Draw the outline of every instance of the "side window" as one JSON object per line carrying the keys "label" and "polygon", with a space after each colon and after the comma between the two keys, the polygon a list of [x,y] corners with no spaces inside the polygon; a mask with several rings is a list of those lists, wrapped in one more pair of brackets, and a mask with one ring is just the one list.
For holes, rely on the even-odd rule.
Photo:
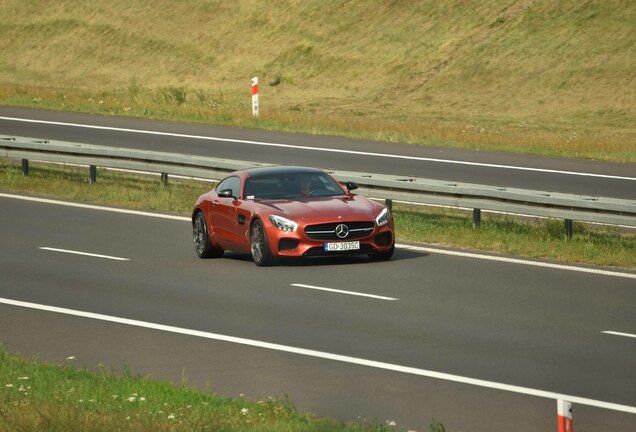
{"label": "side window", "polygon": [[233,197],[239,197],[240,187],[240,178],[233,176],[234,177],[229,177],[225,179],[219,183],[215,190],[219,192],[226,189],[231,189]]}

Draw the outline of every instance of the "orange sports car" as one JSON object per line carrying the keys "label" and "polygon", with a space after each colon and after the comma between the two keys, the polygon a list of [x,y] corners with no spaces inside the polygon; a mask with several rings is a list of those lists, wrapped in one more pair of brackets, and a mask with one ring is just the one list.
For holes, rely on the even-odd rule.
{"label": "orange sports car", "polygon": [[237,171],[225,178],[212,190],[199,197],[192,212],[192,222],[195,251],[200,258],[220,258],[225,250],[250,253],[257,266],[264,266],[273,263],[279,257],[304,257],[361,254],[367,254],[371,259],[386,260],[392,257],[394,250],[394,224],[390,209],[381,204],[350,192],[358,187],[354,182],[347,182],[345,187],[324,171],[315,168],[282,166],[269,166]]}

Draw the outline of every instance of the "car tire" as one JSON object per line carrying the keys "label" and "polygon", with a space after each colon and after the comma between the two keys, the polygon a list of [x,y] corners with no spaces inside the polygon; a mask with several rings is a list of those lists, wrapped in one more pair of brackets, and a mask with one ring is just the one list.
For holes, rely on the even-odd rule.
{"label": "car tire", "polygon": [[394,253],[395,245],[394,243],[389,250],[377,253],[371,254],[369,254],[369,258],[374,261],[385,261],[391,259]]}
{"label": "car tire", "polygon": [[193,218],[193,238],[195,250],[198,256],[203,259],[210,258],[217,258],[222,256],[223,250],[213,245],[210,239],[206,221],[203,214],[200,210]]}
{"label": "car tire", "polygon": [[258,266],[269,266],[273,261],[272,254],[269,245],[265,228],[260,220],[256,219],[252,224],[250,230],[250,247],[253,261]]}

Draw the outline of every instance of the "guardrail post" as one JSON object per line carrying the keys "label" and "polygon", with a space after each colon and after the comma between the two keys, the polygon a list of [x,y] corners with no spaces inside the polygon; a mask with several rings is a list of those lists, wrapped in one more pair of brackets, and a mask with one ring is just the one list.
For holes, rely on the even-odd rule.
{"label": "guardrail post", "polygon": [[385,203],[386,207],[390,210],[392,210],[393,206],[393,200],[389,199],[385,199]]}
{"label": "guardrail post", "polygon": [[168,174],[166,173],[161,173],[161,183],[165,186],[167,186],[168,182]]}
{"label": "guardrail post", "polygon": [[477,229],[480,227],[481,219],[481,209],[479,209],[475,208],[474,210],[473,208],[473,229]]}
{"label": "guardrail post", "polygon": [[94,165],[90,165],[89,170],[90,184],[95,184],[96,182],[96,177],[97,175],[96,170],[96,166]]}
{"label": "guardrail post", "polygon": [[558,422],[558,432],[573,432],[572,406],[573,405],[569,402],[561,400],[557,400]]}
{"label": "guardrail post", "polygon": [[23,176],[28,176],[29,172],[29,160],[27,159],[22,159],[22,172]]}
{"label": "guardrail post", "polygon": [[566,240],[570,240],[572,238],[573,228],[573,220],[569,219],[565,219],[565,238]]}

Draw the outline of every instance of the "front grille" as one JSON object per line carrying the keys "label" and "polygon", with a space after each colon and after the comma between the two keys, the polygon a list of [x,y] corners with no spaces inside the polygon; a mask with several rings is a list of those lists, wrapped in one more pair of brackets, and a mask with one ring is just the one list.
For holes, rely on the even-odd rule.
{"label": "front grille", "polygon": [[[345,240],[362,238],[368,236],[373,232],[374,226],[374,222],[336,222],[332,223],[305,226],[305,233],[308,238],[316,240]],[[336,228],[341,224],[346,226],[349,231],[347,237],[340,237],[336,235]]]}

